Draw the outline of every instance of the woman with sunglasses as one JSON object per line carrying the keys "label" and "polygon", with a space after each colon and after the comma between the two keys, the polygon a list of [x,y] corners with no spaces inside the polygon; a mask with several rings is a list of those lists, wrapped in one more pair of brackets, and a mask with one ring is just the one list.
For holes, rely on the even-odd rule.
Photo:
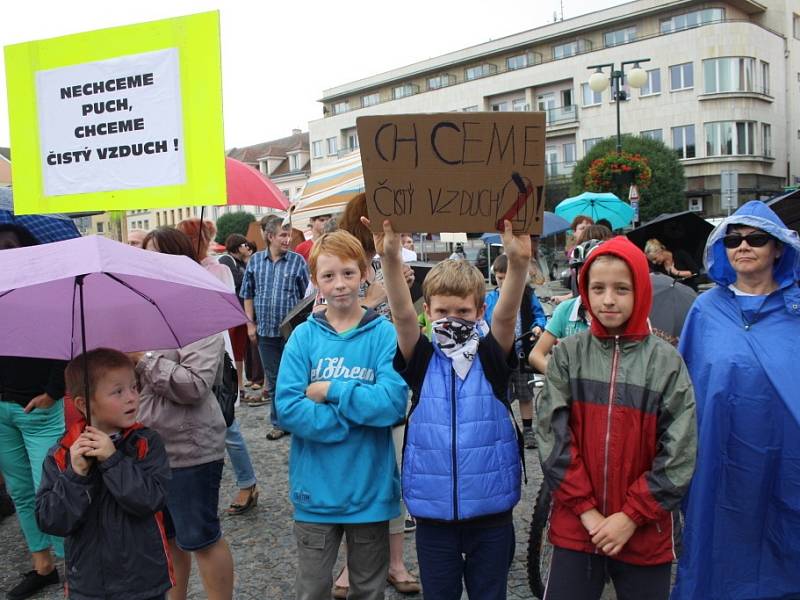
{"label": "woman with sunglasses", "polygon": [[726,598],[769,599],[796,598],[800,588],[800,395],[797,390],[797,362],[800,355],[800,239],[761,201],[750,201],[725,220],[710,235],[704,252],[708,275],[719,285],[698,297],[688,315],[679,344],[695,387],[699,435],[697,466],[689,494],[685,501],[685,533],[673,600],[709,600]]}

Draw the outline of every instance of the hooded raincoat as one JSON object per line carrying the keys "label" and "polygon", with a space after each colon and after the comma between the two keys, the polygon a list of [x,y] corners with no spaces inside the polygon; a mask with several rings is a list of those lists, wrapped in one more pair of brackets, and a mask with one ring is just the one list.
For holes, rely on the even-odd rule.
{"label": "hooded raincoat", "polygon": [[611,335],[594,313],[590,329],[562,340],[554,349],[537,410],[537,437],[543,473],[553,492],[549,539],[554,546],[590,554],[598,552],[579,517],[592,508],[606,516],[623,511],[638,527],[616,558],[621,562],[646,566],[659,565],[673,561],[677,536],[674,515],[689,484],[694,468],[696,435],[694,400],[688,372],[674,347],[650,333],[647,320],[653,298],[645,255],[623,236],[604,242],[593,251],[580,273],[581,297],[591,314],[588,277],[593,263],[601,257],[613,256],[626,262],[633,276],[634,308],[620,335]]}
{"label": "hooded raincoat", "polygon": [[[708,239],[705,257],[708,274],[719,286],[699,296],[689,313],[679,343],[695,387],[699,427],[698,464],[685,505],[685,538],[672,600],[756,599],[761,600],[800,598],[800,396],[797,385],[796,363],[800,354],[800,291],[798,287],[800,244],[797,233],[786,228],[774,212],[760,201],[749,202],[721,223]],[[739,297],[728,287],[736,281],[736,274],[728,260],[722,240],[731,224],[747,225],[767,232],[782,243],[782,253],[772,271],[779,288],[767,296]]]}

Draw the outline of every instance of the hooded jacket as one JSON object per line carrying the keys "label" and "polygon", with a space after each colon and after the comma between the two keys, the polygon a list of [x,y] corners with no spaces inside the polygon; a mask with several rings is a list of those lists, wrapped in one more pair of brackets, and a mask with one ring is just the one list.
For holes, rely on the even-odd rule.
{"label": "hooded jacket", "polygon": [[[800,397],[797,386],[797,361],[800,354],[800,292],[796,283],[800,276],[800,241],[796,232],[788,229],[771,209],[758,200],[744,204],[713,231],[707,242],[705,260],[710,277],[719,285],[698,297],[686,319],[679,346],[695,386],[698,413],[699,449],[697,469],[685,505],[685,530],[684,545],[673,600],[770,599],[797,598],[800,591]],[[728,259],[722,240],[731,224],[748,225],[766,232],[781,242],[781,256],[772,269],[778,288],[767,296],[741,297],[728,287],[736,281],[736,274]]]}
{"label": "hooded jacket", "polygon": [[[294,330],[284,349],[278,376],[275,401],[280,426],[293,434],[289,462],[290,498],[295,508],[295,521],[324,523],[369,523],[389,520],[399,515],[400,486],[391,428],[403,420],[407,401],[407,387],[391,365],[397,342],[394,326],[369,308],[356,328],[339,334],[328,322],[324,312],[312,313],[307,320]],[[319,404],[305,395],[309,384],[320,381],[331,382],[325,402]]]}
{"label": "hooded jacket", "polygon": [[[647,318],[653,298],[646,258],[642,252],[622,236],[603,243],[590,255],[581,272],[579,283],[582,301],[592,316],[591,330],[563,339],[553,352],[538,409],[537,436],[544,475],[554,495],[550,524],[550,540],[555,546],[593,554],[597,551],[580,520],[580,514],[595,508],[605,517],[623,511],[638,527],[616,558],[632,564],[654,565],[672,561],[675,549],[673,511],[677,508],[693,473],[696,443],[695,409],[692,387],[684,362],[672,346],[649,333]],[[634,308],[621,335],[612,336],[592,311],[588,293],[591,265],[602,256],[613,256],[625,262],[633,275]]]}
{"label": "hooded jacket", "polygon": [[65,537],[66,575],[69,599],[76,600],[124,599],[129,600],[149,599],[163,593],[174,585],[161,512],[166,502],[167,485],[171,477],[164,445],[157,433],[137,423],[123,432],[115,444],[117,451],[104,462],[93,465],[86,477],[72,471],[69,449],[82,432],[85,422],[81,421],[72,426],[56,446],[50,450],[44,462],[41,482],[36,497],[36,516],[39,527],[45,533]]}

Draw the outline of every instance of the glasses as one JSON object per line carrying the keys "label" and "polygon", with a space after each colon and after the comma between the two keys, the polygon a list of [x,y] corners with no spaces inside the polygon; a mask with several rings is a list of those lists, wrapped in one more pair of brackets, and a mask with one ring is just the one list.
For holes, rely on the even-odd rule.
{"label": "glasses", "polygon": [[738,234],[727,235],[722,238],[724,246],[729,249],[734,249],[739,247],[745,240],[750,247],[764,247],[773,237],[765,233],[751,233],[743,236]]}

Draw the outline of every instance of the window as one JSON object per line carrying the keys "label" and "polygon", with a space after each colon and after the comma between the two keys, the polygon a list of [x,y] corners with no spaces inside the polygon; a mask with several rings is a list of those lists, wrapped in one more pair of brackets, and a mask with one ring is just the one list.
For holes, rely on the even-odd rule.
{"label": "window", "polygon": [[508,111],[508,103],[504,101],[505,102],[493,103],[491,106],[491,110],[495,112],[504,112]]}
{"label": "window", "polygon": [[573,141],[573,143],[567,143],[563,145],[563,151],[564,163],[571,164],[576,163],[576,145]]}
{"label": "window", "polygon": [[302,190],[302,188],[301,187],[297,187],[296,189],[295,187],[295,197],[297,197],[301,194]]}
{"label": "window", "polygon": [[404,84],[400,86],[395,86],[393,89],[393,99],[398,99],[414,95],[419,92],[418,86],[411,84]]}
{"label": "window", "polygon": [[794,13],[793,18],[793,34],[794,38],[800,40],[800,15]]}
{"label": "window", "polygon": [[688,158],[693,158],[696,156],[695,151],[695,138],[694,125],[686,125],[671,128],[672,134],[672,145],[678,157],[683,159]]}
{"label": "window", "polygon": [[149,230],[150,228],[149,224],[149,220],[147,219],[145,220],[144,221],[144,227],[142,227],[146,230]]}
{"label": "window", "polygon": [[674,65],[669,67],[671,84],[671,91],[675,91],[689,89],[693,88],[693,63],[683,63],[685,64]]}
{"label": "window", "polygon": [[754,91],[755,59],[747,57],[729,57],[703,60],[704,89],[705,93],[739,92],[749,92]]}
{"label": "window", "polygon": [[596,92],[590,88],[588,83],[582,83],[581,85],[583,102],[582,100],[583,107],[597,105],[601,104],[602,100],[602,92]]}
{"label": "window", "polygon": [[103,233],[104,231],[104,223],[102,222],[97,222],[96,226],[97,232],[98,233]]}
{"label": "window", "polygon": [[663,141],[662,129],[653,129],[651,130],[644,130],[639,133],[642,138],[652,139],[656,140]]}
{"label": "window", "polygon": [[699,26],[704,24],[721,21],[725,19],[725,11],[721,8],[713,8],[709,9],[699,10],[673,16],[670,18],[662,20],[660,24],[661,33],[669,33]]}
{"label": "window", "polygon": [[470,106],[463,108],[463,112],[477,112],[478,110],[478,106],[476,105],[472,105],[474,106]]}
{"label": "window", "polygon": [[441,74],[434,77],[427,78],[427,84],[428,90],[433,90],[438,89],[452,85],[455,83],[455,77],[449,74]]}
{"label": "window", "polygon": [[591,43],[587,40],[578,40],[553,46],[552,51],[553,59],[560,59],[575,55],[582,52],[586,52],[592,49]]}
{"label": "window", "polygon": [[704,127],[705,132],[706,156],[744,155],[755,155],[754,142],[755,122],[741,122],[720,122],[706,123]]}
{"label": "window", "polygon": [[289,154],[289,170],[291,171],[295,171],[299,169],[298,162],[299,157],[295,154],[291,154],[290,156]]}
{"label": "window", "polygon": [[562,106],[565,107],[569,107],[573,105],[572,93],[572,89],[567,89],[561,90]]}
{"label": "window", "polygon": [[588,154],[591,149],[598,143],[603,139],[598,137],[599,138],[590,138],[583,141],[583,145],[584,155]]}
{"label": "window", "polygon": [[290,191],[287,189],[283,189],[281,190],[284,196],[288,199],[290,199]]}
{"label": "window", "polygon": [[331,137],[326,139],[327,145],[327,155],[335,155],[338,150],[337,137]]}
{"label": "window", "polygon": [[347,135],[348,144],[348,148],[352,150],[359,148],[359,144],[358,137],[357,133],[351,133]]}
{"label": "window", "polygon": [[507,70],[513,70],[523,68],[529,66],[529,58],[527,54],[522,54],[513,56],[506,59]]}
{"label": "window", "polygon": [[349,102],[346,101],[342,102],[338,102],[333,105],[333,114],[340,114],[348,111],[348,103]]}
{"label": "window", "polygon": [[766,123],[762,123],[762,152],[763,156],[768,157],[772,157],[773,155],[772,151],[771,132],[771,125]]}
{"label": "window", "polygon": [[312,143],[312,153],[314,158],[319,158],[323,156],[323,140],[317,140]]}
{"label": "window", "polygon": [[760,84],[761,84],[757,91],[769,96],[770,90],[769,63],[764,61],[760,61],[760,75],[761,79]]}
{"label": "window", "polygon": [[375,105],[380,102],[380,94],[377,92],[362,96],[361,99],[362,107],[367,107]]}
{"label": "window", "polygon": [[525,102],[525,98],[518,98],[512,100],[512,111],[517,112],[527,111],[529,108],[528,104]]}
{"label": "window", "polygon": [[640,96],[646,96],[660,94],[661,90],[660,69],[653,69],[651,70],[647,70],[647,82],[640,89]]}
{"label": "window", "polygon": [[486,63],[481,65],[465,69],[465,80],[469,81],[480,78],[492,75],[497,72],[497,65]]}
{"label": "window", "polygon": [[606,32],[604,35],[604,47],[610,47],[635,41],[636,37],[636,26],[632,26],[626,28],[610,32]]}

